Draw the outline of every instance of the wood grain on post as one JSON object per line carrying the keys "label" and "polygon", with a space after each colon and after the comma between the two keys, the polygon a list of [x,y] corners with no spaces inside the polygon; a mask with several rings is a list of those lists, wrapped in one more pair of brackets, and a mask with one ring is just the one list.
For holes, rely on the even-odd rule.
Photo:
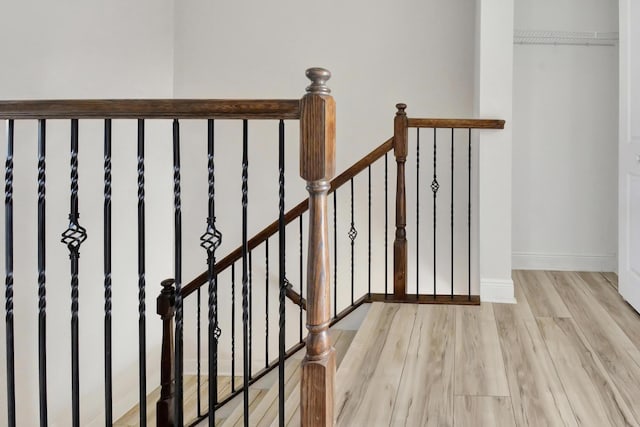
{"label": "wood grain on post", "polygon": [[406,104],[396,104],[397,112],[394,121],[394,153],[397,164],[396,218],[395,224],[396,228],[394,244],[394,295],[398,298],[403,298],[406,296],[407,274],[408,265],[407,254],[406,223],[406,195],[405,172],[405,166],[408,150],[408,123],[405,110]]}
{"label": "wood grain on post", "polygon": [[335,103],[326,84],[331,75],[329,71],[319,68],[311,68],[305,73],[312,82],[301,102],[301,111],[300,124],[301,134],[300,163],[301,177],[306,180],[309,194],[309,236],[307,274],[307,328],[309,332],[306,341],[306,354],[302,364],[301,387],[301,426],[333,426],[334,384],[336,366],[335,353],[328,332],[330,321],[330,275],[327,206],[327,195],[330,188],[330,181],[335,172]]}
{"label": "wood grain on post", "polygon": [[163,331],[161,349],[161,388],[160,397],[156,405],[156,413],[157,427],[175,427],[174,412],[174,367],[173,356],[174,352],[173,347],[174,340],[173,321],[175,310],[175,291],[173,279],[169,279],[162,282],[163,289],[157,300],[157,312],[161,317],[163,324]]}

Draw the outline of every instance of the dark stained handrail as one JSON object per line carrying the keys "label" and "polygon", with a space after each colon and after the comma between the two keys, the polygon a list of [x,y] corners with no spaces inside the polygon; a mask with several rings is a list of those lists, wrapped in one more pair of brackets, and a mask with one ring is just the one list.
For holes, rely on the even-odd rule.
{"label": "dark stained handrail", "polygon": [[409,128],[445,128],[450,129],[454,128],[473,129],[504,129],[505,122],[504,120],[484,119],[445,119],[423,118],[407,118],[407,124]]}
{"label": "dark stained handrail", "polygon": [[205,99],[138,99],[134,100],[22,100],[0,101],[0,119],[166,119],[300,119],[300,103],[299,99],[287,100],[227,100]]}

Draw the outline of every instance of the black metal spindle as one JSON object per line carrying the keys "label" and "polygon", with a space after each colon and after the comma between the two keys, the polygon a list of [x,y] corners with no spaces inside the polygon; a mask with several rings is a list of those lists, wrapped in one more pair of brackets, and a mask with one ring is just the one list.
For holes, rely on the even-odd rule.
{"label": "black metal spindle", "polygon": [[196,293],[196,408],[197,418],[201,417],[202,412],[201,403],[201,333],[201,290],[198,286]]}
{"label": "black metal spindle", "polygon": [[299,217],[299,281],[300,295],[299,318],[299,342],[302,343],[303,341],[303,312],[302,303],[304,294],[303,267],[303,219],[301,214]]}
{"label": "black metal spindle", "polygon": [[[215,253],[222,242],[222,233],[216,228],[215,205],[215,184],[214,141],[215,136],[214,127],[214,120],[208,119],[207,143],[208,197],[206,227],[206,231],[201,237],[201,246],[205,249],[207,256],[208,302],[208,369],[209,373],[208,396],[209,413],[208,418],[210,427],[215,426],[215,412],[217,400],[218,381],[217,383],[218,369],[217,363],[218,343],[221,331],[218,325],[218,301],[217,297],[218,279],[215,270]],[[198,402],[200,401],[200,332],[198,327]],[[200,404],[198,404],[198,412],[200,415]],[[201,324],[198,316],[198,326]],[[234,292],[232,288],[232,297],[234,297]],[[235,388],[233,376],[232,383]],[[232,273],[234,273],[232,264]]]}
{"label": "black metal spindle", "polygon": [[86,229],[79,225],[78,190],[78,119],[71,119],[71,159],[70,163],[71,173],[69,226],[62,234],[61,242],[68,246],[70,257],[71,287],[71,345],[72,379],[72,426],[80,427],[80,398],[79,375],[79,318],[78,314],[79,302],[79,267],[80,247],[87,237]]}
{"label": "black metal spindle", "polygon": [[471,225],[471,197],[472,187],[471,189],[472,181],[472,155],[471,132],[471,127],[468,130],[468,300],[471,301]]}
{"label": "black metal spindle", "polygon": [[175,356],[174,360],[175,364],[174,370],[175,380],[175,419],[177,425],[183,426],[183,305],[181,289],[182,287],[182,224],[181,201],[181,177],[180,154],[180,128],[178,119],[174,119],[173,124],[173,175],[174,183],[173,187],[174,195],[174,262],[175,298]]}
{"label": "black metal spindle", "polygon": [[420,237],[419,220],[420,217],[419,212],[420,181],[419,166],[420,168],[420,129],[418,128],[415,130],[417,131],[416,160],[416,299],[420,298],[419,297],[419,282],[420,262],[419,252],[420,246],[419,241]]}
{"label": "black metal spindle", "polygon": [[384,177],[384,184],[385,204],[384,209],[385,215],[384,238],[384,252],[385,276],[384,280],[385,286],[385,300],[388,295],[388,203],[389,205],[388,198],[388,153],[385,153],[385,158]]}
{"label": "black metal spindle", "polygon": [[269,239],[267,238],[265,242],[265,368],[269,368]]}
{"label": "black metal spindle", "polygon": [[348,232],[348,236],[351,242],[351,267],[350,271],[351,275],[351,305],[354,305],[354,288],[355,284],[354,279],[355,276],[354,271],[354,263],[355,241],[358,233],[354,225],[354,185],[353,178],[351,178],[350,183],[351,207],[351,219],[350,228]]}
{"label": "black metal spindle", "polygon": [[15,371],[14,348],[14,323],[13,288],[14,284],[13,273],[13,172],[14,166],[13,162],[14,144],[14,120],[9,120],[7,126],[7,154],[5,166],[5,284],[5,295],[6,301],[5,305],[6,315],[6,352],[7,374],[7,421],[9,427],[15,427],[16,423],[15,400]]}
{"label": "black metal spindle", "polygon": [[371,164],[368,167],[368,296],[371,297],[371,247],[372,243],[371,228],[371,183]]}
{"label": "black metal spindle", "polygon": [[333,194],[333,218],[334,240],[334,293],[333,291],[334,299],[334,318],[338,316],[337,297],[338,275],[338,258],[337,223],[337,193],[338,191],[336,187]]}
{"label": "black metal spindle", "polygon": [[47,393],[46,332],[46,202],[46,120],[40,118],[38,128],[38,202],[37,206],[38,238],[38,341],[39,367],[39,396],[40,426],[44,427],[48,426]]}
{"label": "black metal spindle", "polygon": [[145,123],[143,119],[138,119],[137,152],[137,185],[138,203],[137,207],[138,247],[138,312],[139,316],[138,325],[138,331],[139,341],[138,345],[139,353],[139,407],[140,427],[146,426],[146,324],[146,271],[145,267],[146,261],[146,241],[145,236],[146,232],[145,217],[145,132]]}
{"label": "black metal spindle", "polygon": [[[279,124],[279,143],[278,147],[279,169],[279,262],[279,351],[278,381],[279,397],[278,403],[279,413],[279,425],[283,427],[285,418],[284,409],[285,361],[286,351],[285,320],[286,322],[285,300],[286,284],[286,266],[285,262],[286,250],[286,232],[284,211],[285,207],[285,134],[284,121],[281,120]],[[302,289],[302,282],[300,286]]]}
{"label": "black metal spindle", "polygon": [[112,212],[111,200],[112,190],[112,164],[111,160],[112,146],[112,126],[111,119],[106,119],[104,130],[104,225],[103,233],[104,247],[104,298],[105,302],[104,309],[104,341],[105,363],[105,424],[110,427],[113,423],[113,419],[112,356],[112,320],[111,316],[112,304],[112,267],[111,262],[112,248],[111,244],[112,234],[111,218]]}
{"label": "black metal spindle", "polygon": [[434,133],[433,140],[434,138],[433,161],[433,179],[431,184],[431,188],[433,193],[433,296],[436,297],[437,293],[437,278],[436,274],[437,266],[437,233],[436,229],[437,223],[437,193],[439,188],[439,184],[437,180],[437,129],[434,128]]}
{"label": "black metal spindle", "polygon": [[235,316],[235,276],[236,278],[235,269],[235,263],[232,263],[231,268],[231,334],[231,391],[235,392],[236,388],[235,381]]}
{"label": "black metal spindle", "polygon": [[248,297],[249,307],[248,311],[249,319],[248,331],[249,335],[249,380],[253,379],[253,339],[252,341],[253,333],[253,303],[253,269],[252,254],[252,250],[249,250],[249,254],[248,287]]}
{"label": "black metal spindle", "polygon": [[450,264],[451,284],[451,300],[454,296],[454,130],[452,127],[451,132],[451,196],[450,219],[451,248],[451,260]]}
{"label": "black metal spindle", "polygon": [[243,332],[243,403],[244,423],[245,427],[249,427],[249,387],[250,371],[249,338],[249,316],[248,312],[249,306],[248,285],[248,234],[247,230],[248,214],[248,122],[245,118],[243,123],[242,164],[242,310]]}

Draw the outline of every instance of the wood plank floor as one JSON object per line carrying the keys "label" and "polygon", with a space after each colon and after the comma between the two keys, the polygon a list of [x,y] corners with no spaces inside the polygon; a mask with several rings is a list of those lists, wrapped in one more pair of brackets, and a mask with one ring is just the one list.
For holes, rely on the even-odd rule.
{"label": "wood plank floor", "polygon": [[640,426],[640,315],[624,302],[617,292],[616,275],[597,273],[514,271],[517,305],[483,303],[480,307],[409,305],[374,303],[337,372],[336,391],[336,416],[338,426]]}
{"label": "wood plank floor", "polygon": [[[336,381],[335,413],[337,426],[492,426],[640,426],[640,316],[617,294],[617,277],[610,273],[513,271],[517,305],[484,303],[480,306],[450,306],[373,303],[358,330],[331,330],[339,364]],[[250,426],[277,426],[277,392],[273,380],[252,386]],[[299,363],[302,352],[288,361],[285,411],[286,426],[299,426]],[[216,421],[216,425],[243,425],[239,398]],[[185,387],[192,391],[185,394],[187,413],[195,413],[195,380],[190,378]],[[138,415],[134,407],[116,426],[137,425]],[[228,392],[229,378],[220,378],[220,393]],[[156,396],[150,395],[148,408],[155,408]]]}

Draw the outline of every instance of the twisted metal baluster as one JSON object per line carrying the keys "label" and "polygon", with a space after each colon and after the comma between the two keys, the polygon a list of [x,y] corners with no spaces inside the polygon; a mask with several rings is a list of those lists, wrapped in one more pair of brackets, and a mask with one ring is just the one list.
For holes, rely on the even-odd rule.
{"label": "twisted metal baluster", "polygon": [[178,426],[183,426],[183,304],[181,291],[182,285],[182,226],[181,203],[181,178],[180,155],[180,134],[179,121],[174,118],[173,125],[173,152],[174,204],[174,251],[175,301],[175,401],[175,419]]}
{"label": "twisted metal baluster", "polygon": [[253,312],[252,308],[253,294],[253,271],[252,254],[252,250],[249,250],[248,257],[249,255],[248,286],[248,297],[249,333],[249,380],[251,380],[253,376],[253,342],[252,338],[253,328]]}
{"label": "twisted metal baluster", "polygon": [[221,333],[218,323],[217,278],[215,271],[216,258],[215,254],[222,242],[222,233],[216,228],[215,205],[215,175],[214,152],[214,122],[211,118],[208,122],[208,156],[207,160],[208,170],[208,212],[205,232],[200,238],[202,248],[207,252],[208,307],[208,358],[209,380],[208,390],[209,416],[209,426],[213,427],[215,423],[215,407],[217,403],[217,391],[218,387],[217,376],[218,371],[217,362],[218,344]]}
{"label": "twisted metal baluster", "polygon": [[246,119],[243,122],[242,163],[242,310],[243,332],[243,404],[244,426],[249,427],[249,385],[250,371],[249,338],[249,319],[248,310],[249,306],[248,285],[248,235],[247,231],[248,213],[248,123]]}
{"label": "twisted metal baluster", "polygon": [[350,228],[348,232],[348,236],[351,242],[351,299],[351,305],[354,306],[354,256],[355,240],[358,234],[355,228],[354,223],[354,183],[352,177],[350,181],[351,201],[351,221]]}
{"label": "twisted metal baluster", "polygon": [[287,284],[285,259],[286,253],[286,233],[284,212],[285,208],[285,154],[284,150],[285,138],[285,134],[284,121],[280,120],[279,127],[279,137],[278,154],[279,162],[279,218],[278,222],[279,228],[279,283],[280,287],[279,291],[279,366],[278,370],[279,400],[278,404],[279,412],[279,425],[284,427],[284,402],[285,368],[285,357],[286,353],[285,344],[285,322],[286,318],[285,307],[285,296]]}
{"label": "twisted metal baluster", "polygon": [[437,265],[436,263],[437,259],[436,258],[436,241],[437,236],[436,232],[437,206],[437,193],[439,188],[439,184],[437,180],[436,158],[437,158],[437,131],[434,127],[434,136],[433,165],[433,179],[431,185],[431,189],[433,193],[433,292],[434,300],[436,297],[436,269]]}
{"label": "twisted metal baluster", "polygon": [[14,121],[9,119],[7,127],[7,154],[5,166],[5,269],[6,273],[5,278],[5,292],[6,302],[5,306],[6,314],[6,351],[7,373],[7,419],[9,427],[15,427],[16,423],[15,400],[15,371],[14,348],[14,323],[13,288],[14,284],[13,271],[13,177],[14,164],[13,162],[14,144]]}
{"label": "twisted metal baluster", "polygon": [[138,309],[139,319],[138,323],[139,343],[139,393],[140,409],[139,414],[141,427],[146,426],[146,326],[146,317],[145,290],[146,286],[145,271],[145,174],[145,156],[144,152],[145,140],[145,121],[139,118],[138,123],[137,156],[137,187],[138,203],[137,207],[138,235]]}
{"label": "twisted metal baluster", "polygon": [[70,253],[71,275],[71,344],[72,366],[72,426],[80,427],[80,399],[79,376],[79,318],[78,314],[79,300],[79,279],[78,281],[80,247],[87,237],[86,229],[79,225],[78,192],[78,119],[72,119],[71,124],[71,184],[70,188],[71,192],[70,203],[69,226],[62,234],[61,242],[66,245]]}
{"label": "twisted metal baluster", "polygon": [[38,336],[39,370],[39,393],[40,427],[46,427],[48,424],[47,404],[46,339],[46,195],[46,119],[40,119],[38,129],[38,212],[37,216],[38,228]]}
{"label": "twisted metal baluster", "polygon": [[113,407],[112,403],[113,399],[112,376],[112,320],[111,316],[112,306],[112,275],[111,254],[112,256],[111,243],[112,236],[111,229],[111,220],[112,208],[111,204],[112,186],[112,163],[111,159],[112,147],[112,132],[111,119],[106,119],[104,131],[104,228],[103,232],[104,238],[104,335],[105,361],[105,423],[108,427],[113,424]]}

